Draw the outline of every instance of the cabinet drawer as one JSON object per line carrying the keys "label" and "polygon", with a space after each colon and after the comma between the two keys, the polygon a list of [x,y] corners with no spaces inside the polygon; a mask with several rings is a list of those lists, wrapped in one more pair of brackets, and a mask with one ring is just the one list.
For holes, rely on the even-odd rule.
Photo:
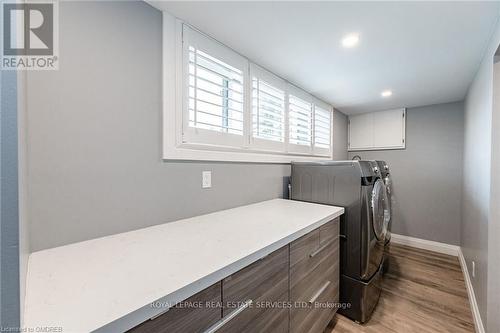
{"label": "cabinet drawer", "polygon": [[[287,333],[289,326],[289,309],[282,307],[265,307],[258,301],[252,303],[249,307],[245,308],[234,309],[220,320],[220,328],[215,331],[218,333],[232,333],[236,332],[243,333],[253,333],[257,332],[262,333]],[[274,301],[284,303],[288,301],[288,292],[278,297],[279,298]],[[232,319],[228,320],[232,313],[237,313]]]}
{"label": "cabinet drawer", "polygon": [[[336,310],[334,303],[338,302],[339,280],[339,237],[328,237],[312,254],[291,267],[290,276],[290,299],[293,304],[299,304],[302,306],[292,308],[290,312],[290,332],[295,332],[299,333],[308,332],[322,332],[325,328],[332,317]],[[323,230],[335,231],[336,225],[332,224],[319,231],[320,236]]]}
{"label": "cabinet drawer", "polygon": [[[323,333],[328,324],[337,310],[337,308],[331,306],[329,307],[317,307],[311,306],[310,308],[298,309],[292,315],[292,319],[290,325],[290,332],[297,333]],[[338,282],[329,284],[317,301],[317,302],[325,305],[334,302],[338,302],[338,293],[339,287]]]}
{"label": "cabinet drawer", "polygon": [[[268,308],[260,306],[263,302],[269,302],[288,301],[288,277],[289,257],[288,246],[285,246],[225,279],[222,281],[223,299],[223,318],[229,316],[236,311],[238,314],[224,325],[218,332],[239,332],[248,330],[251,331],[258,325],[266,326],[265,320],[259,320],[270,314],[272,318],[279,318],[278,311],[272,311]],[[246,306],[243,310],[240,309]]]}
{"label": "cabinet drawer", "polygon": [[304,260],[309,258],[310,254],[314,252],[319,246],[319,229],[316,229],[294,241],[290,245],[290,266],[293,267],[298,263]]}
{"label": "cabinet drawer", "polygon": [[[279,307],[277,308],[266,308],[260,316],[250,325],[244,330],[241,332],[250,333],[258,332],[261,333],[287,333],[289,328],[289,309],[284,307]],[[288,293],[282,296],[283,300],[288,302]]]}
{"label": "cabinet drawer", "polygon": [[320,245],[327,243],[336,238],[339,236],[339,232],[340,220],[341,219],[337,218],[321,226],[319,229]]}
{"label": "cabinet drawer", "polygon": [[[221,304],[221,283],[219,282],[202,291],[173,307],[163,314],[151,320],[144,322],[127,332],[142,333],[148,332],[153,333],[194,333],[203,332],[221,318],[221,308],[212,304]],[[205,306],[210,303],[213,306]]]}
{"label": "cabinet drawer", "polygon": [[[290,286],[293,290],[297,283],[310,273],[326,260],[332,260],[332,254],[339,243],[338,236],[338,223],[333,223],[336,221],[332,221],[306,235],[294,242],[290,246],[291,255],[290,276]],[[292,265],[292,253],[293,249],[295,250],[294,262]],[[324,242],[320,242],[323,234]]]}
{"label": "cabinet drawer", "polygon": [[331,274],[334,274],[333,270],[338,270],[339,261],[338,263],[339,242],[337,238],[326,245],[319,254],[296,265],[296,269],[291,270],[290,296],[292,301],[308,301],[322,284],[328,280],[331,280]]}
{"label": "cabinet drawer", "polygon": [[[312,313],[313,321],[310,325],[305,325],[304,329],[310,333],[322,333],[336,312],[338,308],[333,307],[334,303],[338,303],[339,299],[339,265],[334,266],[333,277],[332,283],[327,286],[326,290],[317,298],[317,303],[326,306],[324,307],[318,306],[312,309]],[[305,322],[308,322],[307,318]]]}
{"label": "cabinet drawer", "polygon": [[284,308],[280,309],[273,309],[267,310],[272,317],[268,321],[264,320],[258,320],[255,326],[255,329],[252,329],[253,325],[247,330],[242,332],[249,333],[253,333],[257,332],[262,333],[289,333],[289,310]]}

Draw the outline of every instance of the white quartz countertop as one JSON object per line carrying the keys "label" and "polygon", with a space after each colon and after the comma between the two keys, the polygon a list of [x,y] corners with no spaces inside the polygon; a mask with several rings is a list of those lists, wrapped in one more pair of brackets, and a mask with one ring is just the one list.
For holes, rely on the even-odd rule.
{"label": "white quartz countertop", "polygon": [[165,310],[150,306],[156,301],[174,304],[189,297],[325,223],[343,214],[344,208],[338,207],[280,199],[275,199],[254,204],[136,230],[32,253],[29,258],[24,317],[24,328],[61,327],[63,332],[118,332],[126,330]]}

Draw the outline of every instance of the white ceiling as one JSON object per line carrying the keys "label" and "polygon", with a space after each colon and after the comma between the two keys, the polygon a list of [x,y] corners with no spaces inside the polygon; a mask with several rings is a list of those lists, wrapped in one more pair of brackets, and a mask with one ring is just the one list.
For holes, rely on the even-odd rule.
{"label": "white ceiling", "polygon": [[[186,21],[251,59],[255,62],[328,102],[348,114],[393,108],[418,106],[462,100],[477,69],[500,10],[500,2],[301,2],[163,2],[154,4]],[[340,41],[344,35],[353,32],[360,33],[360,44],[351,49],[342,48]],[[394,94],[389,98],[382,98],[379,93],[390,88]]]}

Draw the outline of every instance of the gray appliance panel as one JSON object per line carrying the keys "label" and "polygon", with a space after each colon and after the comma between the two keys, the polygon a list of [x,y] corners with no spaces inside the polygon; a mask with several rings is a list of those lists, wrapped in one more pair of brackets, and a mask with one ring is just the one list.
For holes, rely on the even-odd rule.
{"label": "gray appliance panel", "polygon": [[340,206],[345,207],[345,213],[341,218],[340,233],[346,237],[341,240],[341,267],[342,273],[353,278],[367,280],[376,273],[382,259],[383,249],[377,240],[373,231],[370,201],[371,201],[372,182],[377,174],[372,171],[373,163],[350,161],[344,162],[292,163],[291,199]]}

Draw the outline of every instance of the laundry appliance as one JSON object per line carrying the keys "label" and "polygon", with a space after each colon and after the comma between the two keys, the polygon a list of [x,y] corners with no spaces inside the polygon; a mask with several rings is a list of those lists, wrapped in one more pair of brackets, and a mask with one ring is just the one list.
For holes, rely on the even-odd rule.
{"label": "laundry appliance", "polygon": [[345,214],[341,216],[340,229],[340,303],[344,303],[348,306],[339,309],[340,313],[360,323],[366,322],[370,317],[378,301],[381,290],[382,266],[388,223],[387,216],[389,208],[387,194],[378,164],[374,161],[353,161],[292,162],[291,189],[291,199],[345,207]]}

